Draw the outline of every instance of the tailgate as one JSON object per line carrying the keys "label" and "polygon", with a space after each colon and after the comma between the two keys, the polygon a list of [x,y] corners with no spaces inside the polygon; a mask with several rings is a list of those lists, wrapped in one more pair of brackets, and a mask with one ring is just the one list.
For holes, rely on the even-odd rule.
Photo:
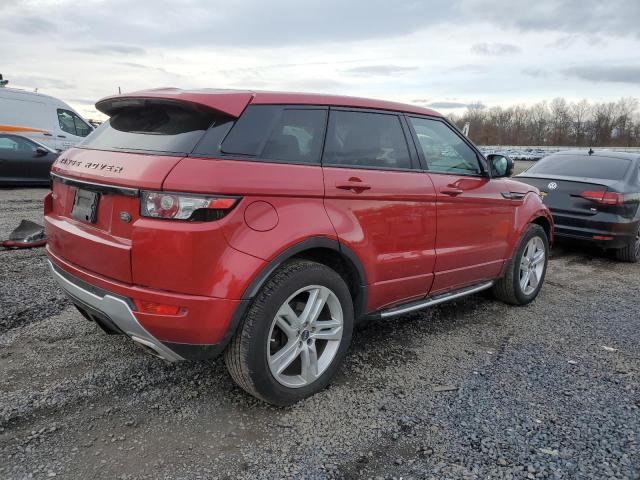
{"label": "tailgate", "polygon": [[[133,225],[139,216],[138,188],[160,189],[164,179],[182,157],[161,156],[91,150],[71,149],[63,154],[52,167],[52,190],[53,194],[52,209],[45,218],[49,249],[56,255],[87,270],[131,284],[131,244]],[[81,205],[74,210],[73,206],[83,202],[87,205]],[[93,208],[93,218],[89,218]]]}

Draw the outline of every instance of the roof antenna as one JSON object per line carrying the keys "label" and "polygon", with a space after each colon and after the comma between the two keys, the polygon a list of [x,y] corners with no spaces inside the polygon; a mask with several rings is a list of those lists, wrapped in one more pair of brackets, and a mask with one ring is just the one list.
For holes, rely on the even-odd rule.
{"label": "roof antenna", "polygon": [[589,155],[593,155],[594,153],[593,149],[590,147],[588,153]]}
{"label": "roof antenna", "polygon": [[118,87],[118,94],[121,94],[121,89],[122,88]]}

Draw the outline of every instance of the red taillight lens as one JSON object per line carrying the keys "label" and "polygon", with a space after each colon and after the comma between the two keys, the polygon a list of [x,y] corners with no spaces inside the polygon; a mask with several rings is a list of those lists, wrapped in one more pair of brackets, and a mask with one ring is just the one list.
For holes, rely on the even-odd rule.
{"label": "red taillight lens", "polygon": [[624,202],[624,196],[621,194],[616,192],[596,191],[586,191],[581,193],[581,197],[599,204],[606,205],[622,205]]}
{"label": "red taillight lens", "polygon": [[219,197],[172,193],[143,191],[141,196],[140,215],[146,217],[179,220],[204,221],[218,220],[226,215],[235,206],[239,199],[238,197]]}
{"label": "red taillight lens", "polygon": [[138,312],[144,313],[160,315],[177,315],[183,312],[184,310],[182,307],[174,305],[163,304],[155,302],[142,300],[138,299],[134,299],[134,303]]}

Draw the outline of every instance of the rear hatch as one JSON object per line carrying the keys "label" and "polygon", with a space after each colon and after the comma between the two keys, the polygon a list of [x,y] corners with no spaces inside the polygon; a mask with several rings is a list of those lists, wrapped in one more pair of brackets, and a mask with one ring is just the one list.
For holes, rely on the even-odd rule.
{"label": "rear hatch", "polygon": [[90,271],[127,283],[132,283],[131,256],[134,225],[139,216],[139,190],[161,190],[164,179],[180,160],[192,151],[208,129],[223,114],[208,107],[189,102],[160,99],[117,99],[121,103],[116,109],[111,102],[102,108],[113,116],[76,147],[62,154],[52,167],[52,183],[53,199],[51,211],[45,216],[49,248],[52,254]]}

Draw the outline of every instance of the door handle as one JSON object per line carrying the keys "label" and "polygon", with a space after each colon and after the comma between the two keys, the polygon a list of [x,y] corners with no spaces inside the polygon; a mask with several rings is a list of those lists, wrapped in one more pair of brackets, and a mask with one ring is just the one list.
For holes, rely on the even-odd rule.
{"label": "door handle", "polygon": [[57,135],[58,138],[66,138],[66,136],[64,135]]}
{"label": "door handle", "polygon": [[440,190],[440,193],[451,196],[456,196],[461,194],[465,192],[461,189],[451,187],[447,187]]}
{"label": "door handle", "polygon": [[343,182],[336,182],[336,188],[343,190],[350,190],[356,193],[360,193],[367,190],[371,190],[371,186],[362,182],[360,179],[354,178],[350,178],[349,181]]}

